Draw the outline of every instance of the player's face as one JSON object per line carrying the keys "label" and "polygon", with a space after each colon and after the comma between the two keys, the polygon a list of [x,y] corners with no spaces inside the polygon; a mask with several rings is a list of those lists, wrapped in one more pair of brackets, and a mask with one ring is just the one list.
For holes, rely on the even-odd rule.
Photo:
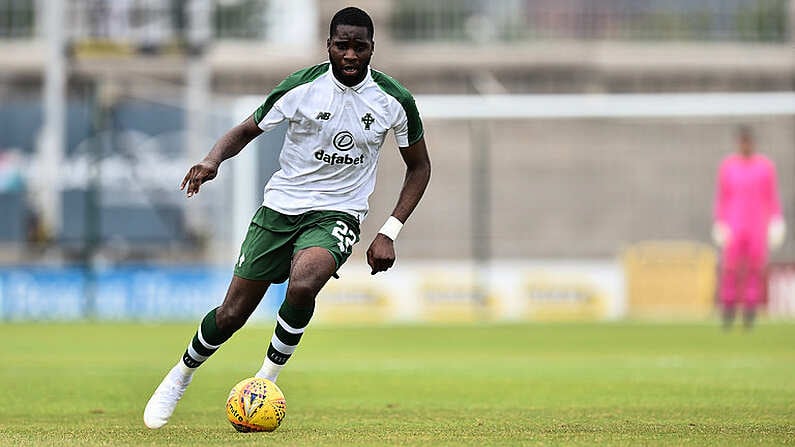
{"label": "player's face", "polygon": [[327,45],[332,71],[336,78],[347,86],[353,86],[361,82],[366,76],[366,71],[373,53],[374,44],[366,27],[346,25],[338,25],[334,33],[327,41]]}

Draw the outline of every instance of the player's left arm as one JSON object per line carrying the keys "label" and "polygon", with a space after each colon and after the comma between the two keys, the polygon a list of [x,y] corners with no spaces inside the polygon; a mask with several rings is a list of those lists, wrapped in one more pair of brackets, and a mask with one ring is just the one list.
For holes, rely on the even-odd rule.
{"label": "player's left arm", "polygon": [[771,163],[770,167],[769,184],[769,194],[770,210],[771,218],[781,218],[782,214],[778,187],[778,183],[776,170],[775,166]]}
{"label": "player's left arm", "polygon": [[[429,182],[431,171],[431,165],[424,137],[421,137],[417,142],[405,148],[401,148],[400,152],[406,167],[406,173],[397,203],[390,217],[398,220],[400,224],[405,223],[420,201]],[[371,275],[389,269],[394,263],[396,258],[394,246],[394,240],[382,232],[378,232],[367,251],[367,261],[371,268]],[[389,225],[389,221],[385,226]]]}
{"label": "player's left arm", "polygon": [[782,214],[778,190],[778,184],[775,166],[771,163],[769,169],[770,173],[768,179],[769,222],[768,227],[768,245],[770,249],[777,249],[783,244],[786,234],[786,225],[783,219]]}

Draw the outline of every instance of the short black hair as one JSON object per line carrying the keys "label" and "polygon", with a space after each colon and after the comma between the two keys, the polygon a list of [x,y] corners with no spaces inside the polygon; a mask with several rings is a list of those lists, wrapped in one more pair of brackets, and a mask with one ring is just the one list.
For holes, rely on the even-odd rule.
{"label": "short black hair", "polygon": [[742,124],[744,125],[741,125],[737,126],[736,131],[737,136],[744,139],[753,140],[753,132],[752,128],[748,125]]}
{"label": "short black hair", "polygon": [[372,41],[374,34],[374,28],[372,20],[366,12],[356,7],[346,7],[346,8],[339,10],[333,17],[330,23],[329,32],[329,37],[332,37],[338,25],[345,25],[366,27],[369,33],[369,36]]}

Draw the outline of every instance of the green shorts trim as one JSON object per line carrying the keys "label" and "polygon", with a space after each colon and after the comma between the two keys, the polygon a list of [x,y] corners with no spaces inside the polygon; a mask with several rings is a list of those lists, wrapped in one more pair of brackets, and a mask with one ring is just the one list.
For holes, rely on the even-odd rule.
{"label": "green shorts trim", "polygon": [[288,279],[291,261],[295,253],[305,248],[314,247],[326,248],[333,256],[339,269],[349,257],[353,246],[359,241],[360,229],[356,218],[346,213],[337,211],[312,211],[298,215],[285,215],[262,205],[257,211],[251,221],[234,270],[234,275],[247,279],[268,281],[280,284]]}

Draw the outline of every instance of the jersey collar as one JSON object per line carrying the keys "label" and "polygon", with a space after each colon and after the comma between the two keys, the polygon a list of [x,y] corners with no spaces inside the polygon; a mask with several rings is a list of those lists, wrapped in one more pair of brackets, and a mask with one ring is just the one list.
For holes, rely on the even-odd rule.
{"label": "jersey collar", "polygon": [[353,86],[348,86],[344,84],[335,77],[332,70],[330,64],[328,72],[329,76],[337,87],[342,91],[349,89],[359,92],[372,78],[371,75],[371,70],[369,64],[366,68],[366,75],[364,79],[359,83]]}

